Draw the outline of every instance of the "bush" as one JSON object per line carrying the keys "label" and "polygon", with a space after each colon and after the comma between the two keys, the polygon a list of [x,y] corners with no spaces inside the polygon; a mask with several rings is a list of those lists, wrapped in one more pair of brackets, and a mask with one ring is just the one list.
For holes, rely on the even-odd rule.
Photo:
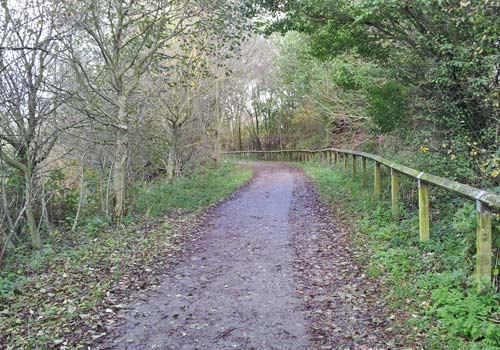
{"label": "bush", "polygon": [[369,106],[367,110],[367,113],[378,132],[385,133],[390,132],[403,125],[406,118],[405,112],[406,108],[406,95],[404,87],[396,82],[390,81],[380,86],[374,86],[367,92],[369,93],[368,98]]}

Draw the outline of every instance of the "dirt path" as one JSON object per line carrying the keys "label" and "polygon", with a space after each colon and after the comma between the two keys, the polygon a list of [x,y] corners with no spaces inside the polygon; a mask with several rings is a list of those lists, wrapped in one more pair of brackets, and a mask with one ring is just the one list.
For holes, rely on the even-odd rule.
{"label": "dirt path", "polygon": [[117,331],[119,335],[109,348],[124,349],[206,350],[211,349],[285,349],[394,349],[388,340],[389,336],[377,330],[377,320],[372,319],[373,306],[364,303],[372,292],[361,277],[356,277],[350,266],[352,255],[343,250],[342,233],[322,217],[328,215],[318,202],[315,192],[298,170],[285,166],[266,163],[255,163],[255,180],[234,198],[220,205],[207,222],[195,244],[183,255],[183,259],[166,274],[163,282],[157,292],[132,306],[123,324]]}

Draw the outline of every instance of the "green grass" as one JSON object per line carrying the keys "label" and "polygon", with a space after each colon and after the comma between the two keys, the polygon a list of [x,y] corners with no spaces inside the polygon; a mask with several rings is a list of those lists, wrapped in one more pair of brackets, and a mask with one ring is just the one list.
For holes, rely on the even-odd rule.
{"label": "green grass", "polygon": [[250,178],[251,174],[251,169],[231,164],[225,164],[218,168],[195,174],[195,175],[177,180],[173,183],[162,181],[151,184],[136,185],[132,192],[132,208],[134,213],[144,215],[155,217],[172,210],[185,210],[187,211],[205,207],[229,195]]}
{"label": "green grass", "polygon": [[116,322],[114,315],[122,307],[121,303],[124,296],[158,282],[157,277],[168,265],[167,257],[180,248],[181,232],[197,224],[200,214],[210,205],[228,196],[251,178],[251,168],[230,164],[226,164],[217,169],[213,169],[172,183],[159,182],[134,187],[131,205],[135,215],[127,217],[114,229],[98,218],[87,222],[80,232],[54,232],[40,252],[27,254],[24,248],[10,254],[7,266],[0,273],[0,349],[85,349],[106,331],[105,326]]}
{"label": "green grass", "polygon": [[474,228],[475,213],[472,204],[446,200],[438,192],[431,197],[433,216],[431,224],[431,241],[419,243],[418,216],[410,198],[402,210],[401,219],[392,219],[387,193],[381,202],[372,200],[371,187],[362,190],[358,178],[356,182],[341,172],[313,163],[301,165],[317,186],[323,200],[330,204],[339,216],[351,223],[354,231],[353,241],[366,249],[366,274],[371,277],[383,279],[383,293],[391,308],[404,311],[408,317],[404,326],[408,334],[425,333],[425,348],[435,350],[500,350],[500,298],[495,285],[479,294],[472,276],[474,262],[475,233]]}

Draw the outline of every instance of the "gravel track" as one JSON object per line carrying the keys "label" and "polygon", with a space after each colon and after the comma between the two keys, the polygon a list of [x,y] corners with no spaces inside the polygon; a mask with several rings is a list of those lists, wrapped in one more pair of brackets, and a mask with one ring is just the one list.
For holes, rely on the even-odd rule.
{"label": "gravel track", "polygon": [[329,349],[395,349],[383,312],[383,305],[377,302],[376,294],[377,286],[365,278],[354,261],[355,253],[350,248],[344,232],[337,227],[328,210],[321,204],[313,187],[299,170],[282,164],[254,162],[254,180],[234,197],[215,208],[202,226],[198,228],[197,238],[181,256],[178,263],[167,271],[158,289],[146,296],[142,294],[122,317],[124,322],[114,330],[115,338],[104,348],[111,349],[219,350],[228,349],[262,350]]}

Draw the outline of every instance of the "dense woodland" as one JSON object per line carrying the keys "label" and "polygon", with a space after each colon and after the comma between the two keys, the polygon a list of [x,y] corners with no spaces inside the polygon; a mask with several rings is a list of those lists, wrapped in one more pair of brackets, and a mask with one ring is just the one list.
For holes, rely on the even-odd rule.
{"label": "dense woodland", "polygon": [[[318,0],[257,0],[244,2],[228,0],[66,0],[0,1],[0,6],[0,187],[0,296],[7,298],[22,291],[20,280],[37,269],[26,266],[57,249],[73,250],[79,242],[94,239],[96,232],[124,228],[131,222],[162,214],[163,200],[170,193],[161,186],[189,186],[189,179],[219,170],[223,150],[319,149],[331,146],[368,151],[422,170],[500,193],[500,0],[370,0],[348,1]],[[470,308],[480,310],[486,335],[464,321],[452,323],[458,330],[451,335],[476,342],[469,349],[500,349],[498,271],[500,244],[496,233],[494,285],[489,294],[470,301],[465,294],[454,301],[468,299]],[[446,196],[436,192],[438,213],[433,220],[443,220],[443,232],[469,243],[473,242],[474,209],[468,204],[451,202]],[[410,194],[404,200],[410,212],[416,199]],[[470,288],[464,278],[451,287]],[[464,343],[458,342],[448,349],[460,349]],[[473,251],[461,252],[471,258]]]}

